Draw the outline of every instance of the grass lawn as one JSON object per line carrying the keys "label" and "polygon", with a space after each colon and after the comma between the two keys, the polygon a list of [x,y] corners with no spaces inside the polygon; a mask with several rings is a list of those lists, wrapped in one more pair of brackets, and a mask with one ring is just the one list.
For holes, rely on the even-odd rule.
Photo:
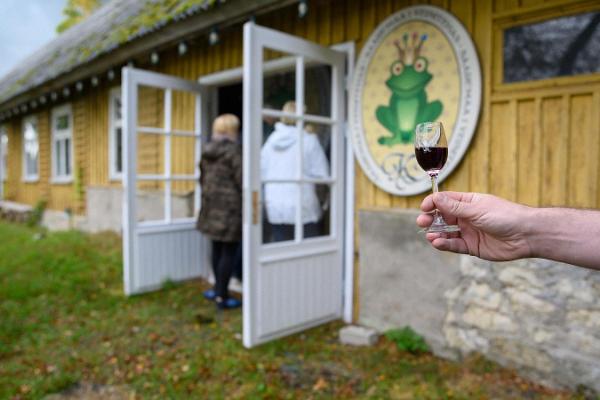
{"label": "grass lawn", "polygon": [[36,231],[25,227],[0,223],[0,399],[41,398],[48,394],[64,391],[78,383],[110,385],[135,394],[135,398],[262,399],[352,398],[395,399],[502,399],[527,398],[560,399],[573,398],[572,394],[544,389],[519,378],[511,372],[479,358],[454,363],[438,359],[429,354],[413,355],[398,350],[393,342],[383,339],[372,348],[355,348],[339,345],[337,335],[342,323],[333,323],[250,350],[244,349],[241,343],[241,311],[216,314],[212,304],[202,299],[200,294],[205,285],[199,281],[170,286],[161,292],[129,298],[123,297],[122,284],[120,237],[109,234],[91,236],[75,232],[52,233],[36,239]]}

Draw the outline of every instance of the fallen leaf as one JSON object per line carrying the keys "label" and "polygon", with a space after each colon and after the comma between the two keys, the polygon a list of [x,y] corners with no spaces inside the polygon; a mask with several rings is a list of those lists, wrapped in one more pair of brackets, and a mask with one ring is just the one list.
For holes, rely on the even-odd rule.
{"label": "fallen leaf", "polygon": [[320,377],[319,378],[315,384],[314,383],[313,390],[316,391],[320,391],[325,389],[328,387],[328,383],[327,382],[324,378]]}

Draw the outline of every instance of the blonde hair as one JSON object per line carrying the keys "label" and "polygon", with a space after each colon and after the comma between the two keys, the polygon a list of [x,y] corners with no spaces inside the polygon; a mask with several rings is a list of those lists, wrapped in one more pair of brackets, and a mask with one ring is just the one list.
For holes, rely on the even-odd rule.
{"label": "blonde hair", "polygon": [[[284,105],[282,109],[283,112],[288,113],[295,114],[296,112],[296,102],[294,101],[287,101]],[[287,125],[293,125],[296,123],[296,119],[288,117],[281,117],[281,122]],[[306,107],[304,107],[304,111],[306,111]]]}
{"label": "blonde hair", "polygon": [[214,120],[212,128],[213,132],[213,136],[226,136],[232,139],[237,139],[239,133],[240,123],[239,119],[236,115],[232,114],[222,114]]}

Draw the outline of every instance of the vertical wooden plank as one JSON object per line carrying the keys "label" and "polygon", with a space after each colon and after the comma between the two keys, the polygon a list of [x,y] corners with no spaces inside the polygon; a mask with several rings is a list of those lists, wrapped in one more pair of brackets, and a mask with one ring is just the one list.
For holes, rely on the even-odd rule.
{"label": "vertical wooden plank", "polygon": [[473,32],[473,25],[472,27],[473,20],[473,5],[471,0],[452,0],[450,4],[450,12],[456,16],[465,27],[468,32]]}
{"label": "vertical wooden plank", "polygon": [[517,163],[516,116],[516,101],[512,100],[508,102],[493,103],[491,109],[491,129],[490,146],[493,150],[490,154],[490,188],[492,193],[504,198],[511,200],[516,200],[517,186]]}
{"label": "vertical wooden plank", "polygon": [[319,12],[319,1],[311,1],[309,6],[309,10],[307,14],[304,18],[306,21],[307,30],[306,31],[306,39],[313,41],[318,41],[319,29],[319,23],[318,25],[319,20],[318,16]]}
{"label": "vertical wooden plank", "polygon": [[331,12],[332,14],[331,6],[332,8],[331,2],[320,2],[319,5],[318,16],[319,26],[318,33],[319,31],[318,43],[325,46],[328,46],[332,44],[331,37]]}
{"label": "vertical wooden plank", "polygon": [[534,100],[531,99],[519,101],[517,105],[518,113],[518,177],[517,202],[524,203],[536,207],[539,203],[540,180],[541,140],[541,131],[539,128],[539,110],[540,104],[539,98]]}
{"label": "vertical wooden plank", "polygon": [[593,94],[575,95],[570,100],[570,129],[568,165],[568,205],[576,207],[595,207],[597,203],[597,197],[599,158],[599,147],[600,143],[599,136],[593,127],[592,122],[594,113],[593,104]]}
{"label": "vertical wooden plank", "polygon": [[[345,21],[345,32],[344,36],[346,41],[351,41],[358,40],[360,36],[360,26],[361,24],[360,13],[357,11],[360,6],[360,0],[348,0],[347,3]],[[357,51],[361,50],[358,47]]]}
{"label": "vertical wooden plank", "polygon": [[331,2],[329,6],[332,10],[330,11],[331,19],[331,43],[334,44],[342,43],[344,41],[346,20],[345,18],[347,14],[347,6],[349,2],[345,1],[338,4],[333,5]]}
{"label": "vertical wooden plank", "polygon": [[377,6],[376,7],[376,23],[378,24],[382,22],[384,20],[391,15],[392,11],[392,1],[390,0],[380,0],[376,2]]}
{"label": "vertical wooden plank", "polygon": [[488,171],[490,167],[489,161],[490,125],[489,127],[490,115],[491,79],[491,65],[492,46],[491,23],[491,2],[485,1],[474,2],[474,15],[477,15],[474,21],[473,34],[474,41],[481,58],[482,78],[482,91],[481,116],[475,133],[466,156],[470,159],[470,190],[477,192],[486,192],[490,189],[488,181],[489,175]]}
{"label": "vertical wooden plank", "polygon": [[567,161],[568,131],[568,122],[567,111],[568,105],[567,100],[560,97],[551,97],[542,99],[542,135],[543,151],[542,155],[543,159],[542,164],[542,188],[541,203],[545,206],[554,206],[565,205],[566,201]]}

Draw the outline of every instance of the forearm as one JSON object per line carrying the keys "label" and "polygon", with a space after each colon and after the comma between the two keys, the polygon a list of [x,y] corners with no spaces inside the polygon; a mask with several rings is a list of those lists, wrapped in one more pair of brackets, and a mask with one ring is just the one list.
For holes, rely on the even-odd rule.
{"label": "forearm", "polygon": [[539,208],[532,212],[529,219],[526,223],[529,227],[529,241],[534,257],[544,258],[589,268],[600,269],[600,211],[559,208]]}

